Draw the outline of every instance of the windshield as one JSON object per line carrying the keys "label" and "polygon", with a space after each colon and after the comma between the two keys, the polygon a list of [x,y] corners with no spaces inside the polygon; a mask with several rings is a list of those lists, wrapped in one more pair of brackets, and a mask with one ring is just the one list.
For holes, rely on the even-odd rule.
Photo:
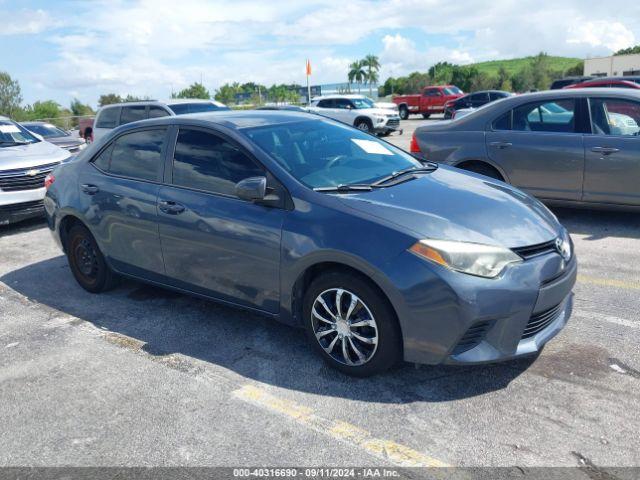
{"label": "windshield", "polygon": [[459,88],[455,86],[450,86],[452,87],[446,87],[443,89],[446,95],[459,95],[463,94],[463,91],[459,89]]}
{"label": "windshield", "polygon": [[0,148],[20,144],[29,144],[38,142],[39,140],[25,128],[14,122],[7,120],[0,120]]}
{"label": "windshield", "polygon": [[313,120],[243,129],[243,132],[254,142],[277,161],[297,179],[310,188],[336,187],[340,185],[369,184],[401,170],[422,167],[421,163],[411,156],[395,147],[372,136],[345,125],[325,120]]}
{"label": "windshield", "polygon": [[50,124],[32,124],[25,127],[30,131],[40,135],[45,138],[51,138],[69,136],[66,132]]}
{"label": "windshield", "polygon": [[353,104],[354,104],[356,109],[361,109],[374,108],[374,102],[367,98],[352,98],[351,100]]}

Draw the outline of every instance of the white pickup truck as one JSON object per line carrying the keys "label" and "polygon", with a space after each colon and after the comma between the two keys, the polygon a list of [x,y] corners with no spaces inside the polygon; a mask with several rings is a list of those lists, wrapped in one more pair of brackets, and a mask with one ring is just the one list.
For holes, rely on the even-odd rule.
{"label": "white pickup truck", "polygon": [[333,95],[314,98],[308,108],[310,112],[328,117],[353,126],[363,131],[385,136],[395,131],[402,133],[400,126],[400,118],[397,110],[376,107],[375,102],[363,95],[348,94],[346,95]]}

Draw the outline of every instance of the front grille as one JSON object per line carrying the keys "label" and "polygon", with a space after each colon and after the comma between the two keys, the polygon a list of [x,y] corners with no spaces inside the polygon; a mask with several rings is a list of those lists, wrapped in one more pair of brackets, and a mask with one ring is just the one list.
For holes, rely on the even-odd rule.
{"label": "front grille", "polygon": [[544,329],[554,321],[561,310],[562,304],[558,305],[545,311],[532,315],[524,331],[522,338],[524,339],[532,337]]}
{"label": "front grille", "polygon": [[551,241],[534,245],[522,247],[514,248],[512,250],[521,257],[526,260],[534,257],[550,253],[559,253],[556,247],[555,240],[551,240]]}
{"label": "front grille", "polygon": [[391,119],[387,121],[387,126],[392,127],[398,127],[400,124],[400,120],[398,119]]}
{"label": "front grille", "polygon": [[475,324],[467,330],[454,349],[452,353],[455,355],[462,353],[471,349],[478,345],[484,338],[490,326],[490,321],[483,321]]}
{"label": "front grille", "polygon": [[7,192],[29,190],[43,188],[45,178],[59,163],[55,163],[34,167],[0,171],[0,190]]}
{"label": "front grille", "polygon": [[44,208],[44,202],[41,200],[37,201],[27,202],[16,204],[4,205],[0,205],[0,213],[6,214],[9,213],[19,212],[27,210],[33,210],[37,209]]}

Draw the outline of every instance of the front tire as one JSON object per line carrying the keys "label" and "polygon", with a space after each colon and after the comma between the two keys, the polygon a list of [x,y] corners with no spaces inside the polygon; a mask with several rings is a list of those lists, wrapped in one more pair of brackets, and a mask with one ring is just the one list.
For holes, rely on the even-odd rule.
{"label": "front tire", "polygon": [[67,258],[73,275],[82,288],[92,293],[99,293],[112,289],[117,283],[117,276],[108,266],[94,238],[86,227],[79,225],[72,227],[67,236],[66,247]]}
{"label": "front tire", "polygon": [[303,317],[307,336],[314,348],[331,367],[351,376],[366,377],[380,373],[390,368],[400,360],[402,351],[400,331],[394,311],[378,290],[359,276],[349,273],[334,272],[320,276],[312,282],[305,293],[303,303]]}
{"label": "front tire", "polygon": [[370,133],[373,129],[372,122],[367,119],[361,119],[357,121],[356,122],[354,126],[359,130],[366,133]]}
{"label": "front tire", "polygon": [[399,108],[399,115],[402,121],[403,120],[407,120],[409,117],[409,111],[406,105],[401,105]]}

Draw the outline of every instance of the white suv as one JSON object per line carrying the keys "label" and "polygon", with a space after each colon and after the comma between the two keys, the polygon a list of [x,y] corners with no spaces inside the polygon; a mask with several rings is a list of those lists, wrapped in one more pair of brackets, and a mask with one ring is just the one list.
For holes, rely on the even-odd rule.
{"label": "white suv", "polygon": [[332,95],[314,98],[308,109],[310,112],[329,117],[342,122],[353,126],[363,131],[383,135],[387,135],[395,131],[402,133],[400,126],[400,118],[397,111],[390,109],[380,108],[376,107],[374,101],[363,95]]}
{"label": "white suv", "polygon": [[166,101],[146,101],[111,104],[100,108],[97,113],[93,127],[93,141],[97,140],[118,126],[145,119],[194,113],[230,110],[227,106],[219,102],[212,100],[186,99],[174,99]]}
{"label": "white suv", "polygon": [[0,116],[0,226],[37,216],[44,216],[43,200],[45,193],[45,177],[62,162],[66,161],[72,156],[69,152],[39,138],[20,125],[5,117]]}

